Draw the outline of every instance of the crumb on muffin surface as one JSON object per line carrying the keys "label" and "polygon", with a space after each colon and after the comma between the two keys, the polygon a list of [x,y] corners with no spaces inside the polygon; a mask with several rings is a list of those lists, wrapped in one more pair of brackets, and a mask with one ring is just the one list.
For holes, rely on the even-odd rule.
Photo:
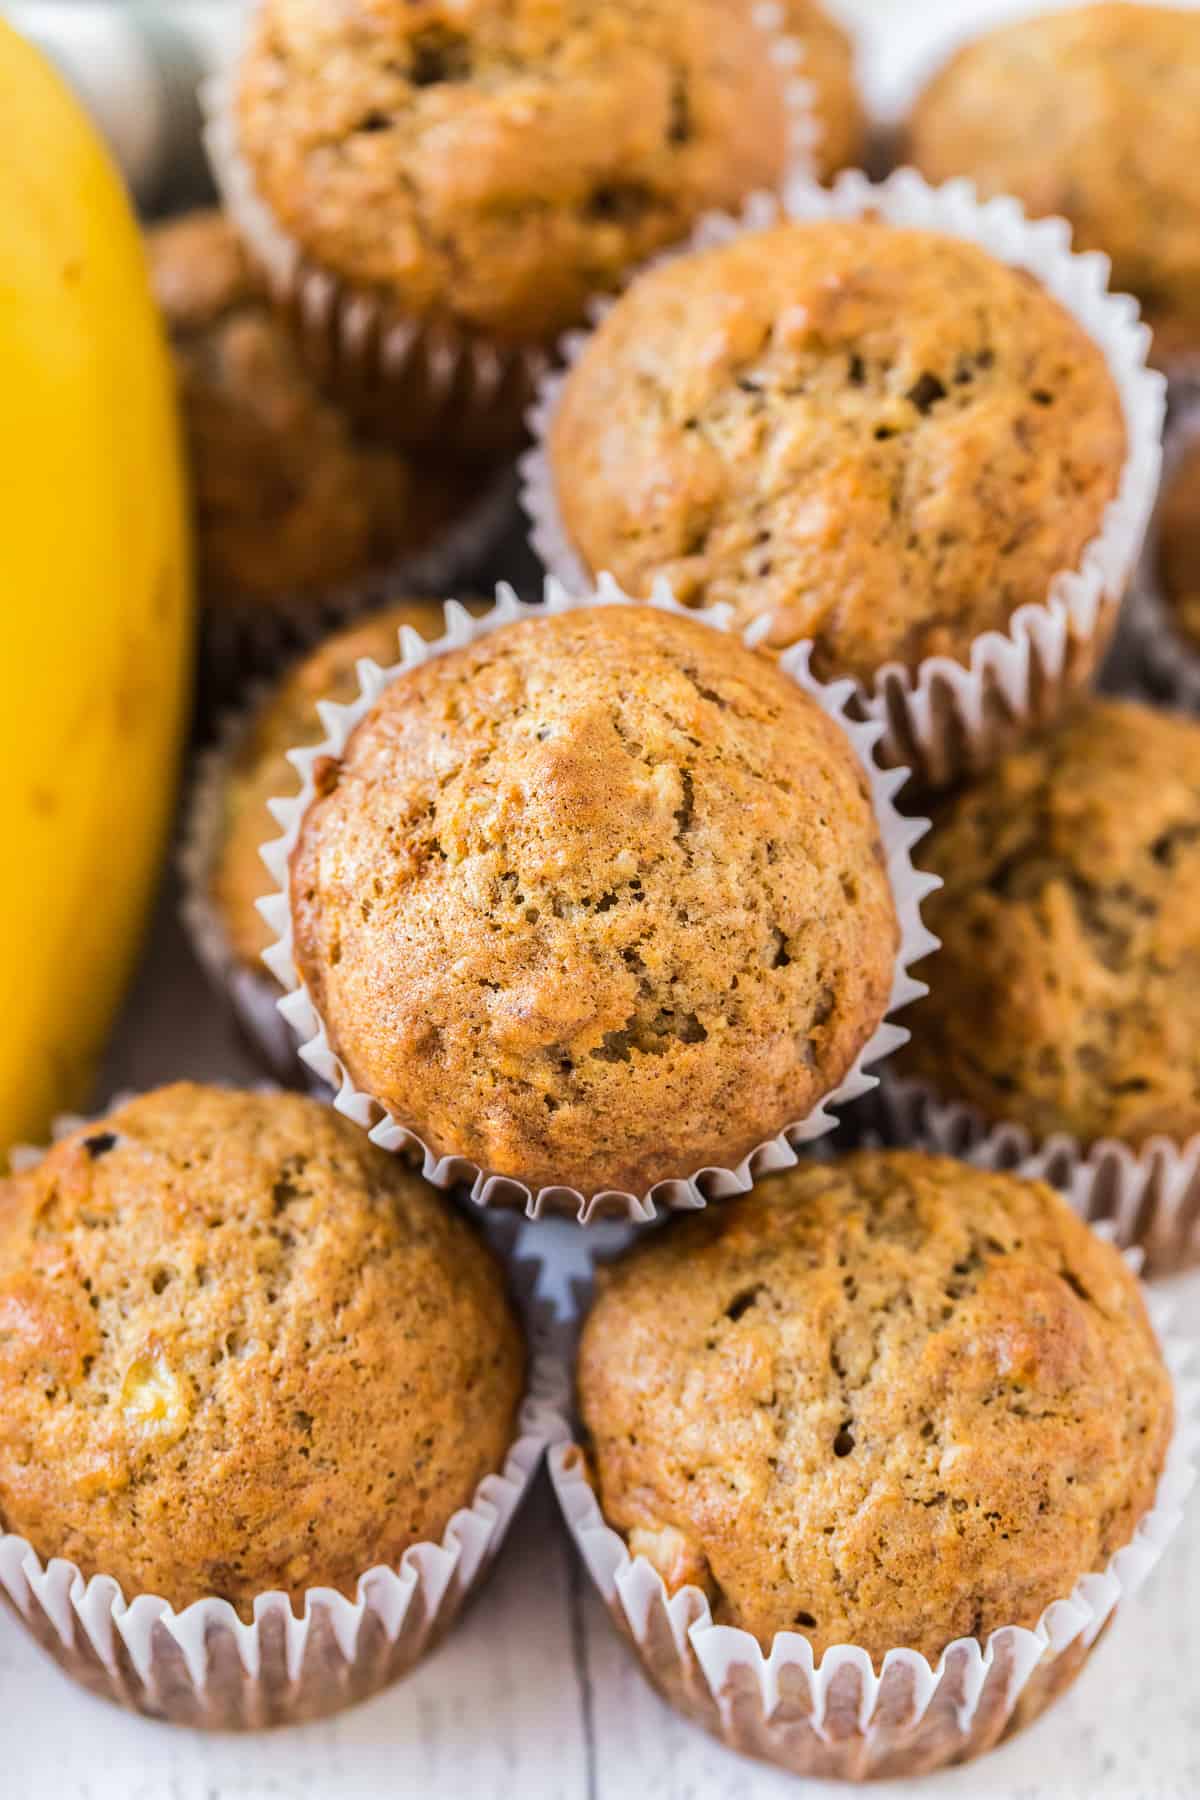
{"label": "crumb on muffin surface", "polygon": [[1200,876],[1200,723],[1132,701],[1091,698],[1039,741],[1015,752],[940,807],[917,858],[945,884],[927,902],[924,917],[942,946],[921,969],[931,989],[907,1014],[913,1037],[898,1055],[900,1068],[932,1084],[944,1099],[966,1100],[990,1120],[1020,1123],[1038,1140],[1063,1131],[1086,1143],[1113,1137],[1136,1147],[1160,1133],[1182,1143],[1200,1130],[1200,987],[1195,895]]}
{"label": "crumb on muffin surface", "polygon": [[26,1537],[43,1560],[56,1555],[118,1580],[127,1599],[153,1592],[178,1608],[209,1594],[228,1599],[248,1621],[256,1593],[282,1588],[295,1601],[311,1586],[332,1586],[353,1598],[358,1577],[377,1564],[396,1565],[409,1544],[436,1539],[485,1474],[501,1467],[514,1435],[526,1356],[498,1263],[446,1203],[330,1108],[296,1096],[241,1093],[183,1083],[138,1098],[55,1146],[36,1169],[0,1182],[0,1526]]}
{"label": "crumb on muffin surface", "polygon": [[964,661],[980,632],[1006,628],[1017,607],[1046,600],[1054,576],[1077,565],[1117,491],[1127,448],[1121,400],[1102,353],[1071,315],[1032,278],[964,240],[867,219],[783,223],[662,265],[637,279],[598,326],[564,383],[549,433],[549,462],[567,535],[589,571],[610,570],[630,593],[644,596],[660,574],[686,604],[728,603],[740,625],[770,613],[769,644],[779,647],[812,637],[815,673],[851,675],[867,684],[887,662],[912,667],[936,654]]}
{"label": "crumb on muffin surface", "polygon": [[579,1351],[578,1386],[591,1470],[605,1519],[676,1588],[691,1582],[707,1591],[716,1622],[750,1630],[767,1651],[777,1630],[804,1634],[818,1659],[834,1643],[858,1644],[878,1663],[890,1648],[907,1645],[935,1661],[949,1642],[1015,1624],[1030,1627],[1087,1572],[1103,1568],[1152,1504],[1172,1428],[1172,1390],[1135,1280],[1113,1247],[1097,1239],[1049,1187],[912,1151],[858,1153],[773,1176],[747,1196],[670,1224],[602,1271]]}
{"label": "crumb on muffin surface", "polygon": [[844,732],[778,668],[705,623],[637,606],[609,606],[516,622],[397,679],[355,729],[340,761],[323,772],[291,862],[295,962],[352,1080],[435,1149],[538,1186],[641,1191],[714,1162],[727,1167],[811,1108],[840,1081],[887,1009],[899,930],[866,776]]}

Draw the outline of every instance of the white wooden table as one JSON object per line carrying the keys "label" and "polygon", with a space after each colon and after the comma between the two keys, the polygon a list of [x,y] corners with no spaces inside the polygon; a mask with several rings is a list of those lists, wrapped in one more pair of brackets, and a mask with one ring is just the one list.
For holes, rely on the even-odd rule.
{"label": "white wooden table", "polygon": [[[746,1800],[804,1793],[830,1800],[844,1788],[797,1782],[734,1756],[673,1714],[647,1686],[574,1562],[543,1478],[519,1520],[487,1590],[448,1642],[404,1683],[365,1706],[324,1724],[247,1738],[216,1737],[164,1727],[124,1714],[74,1688],[5,1615],[0,1615],[0,1800],[469,1800]],[[1196,1800],[1200,1793],[1200,1503],[1197,1499],[1176,1542],[1139,1599],[1098,1651],[1073,1691],[1040,1723],[993,1755],[925,1784],[887,1784],[874,1790],[881,1799],[933,1790],[944,1800]],[[105,1089],[148,1086],[178,1076],[253,1080],[258,1072],[238,1052],[179,936],[170,894],[110,1059]],[[864,79],[877,111],[893,114],[941,44],[990,17],[1034,9],[1020,0],[833,0],[864,33]],[[582,1251],[574,1227],[537,1226],[538,1248],[564,1283]],[[1182,1317],[1200,1322],[1200,1273],[1172,1283]]]}

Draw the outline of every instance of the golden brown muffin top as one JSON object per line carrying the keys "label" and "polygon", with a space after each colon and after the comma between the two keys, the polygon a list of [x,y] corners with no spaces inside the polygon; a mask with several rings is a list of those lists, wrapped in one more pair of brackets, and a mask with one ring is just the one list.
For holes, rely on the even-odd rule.
{"label": "golden brown muffin top", "polygon": [[[226,937],[237,960],[266,974],[259,959],[275,937],[257,911],[256,902],[273,888],[260,857],[261,848],[278,837],[280,828],[267,807],[270,799],[295,795],[300,785],[286,752],[318,743],[326,736],[316,708],[321,699],[347,704],[360,694],[355,664],[365,656],[385,666],[398,660],[398,631],[407,625],[432,642],[445,630],[443,603],[434,600],[405,599],[332,634],[288,671],[262,703],[234,757],[225,790],[222,829],[211,874],[211,896],[223,922]],[[484,610],[478,603],[469,603],[471,612]]]}
{"label": "golden brown muffin top", "polygon": [[1161,587],[1172,622],[1194,651],[1200,648],[1200,438],[1189,446],[1171,475],[1160,501],[1157,523],[1158,564]]}
{"label": "golden brown muffin top", "polygon": [[691,1581],[708,1591],[716,1622],[750,1630],[767,1650],[776,1631],[802,1632],[818,1658],[835,1643],[862,1645],[878,1665],[889,1648],[907,1646],[935,1661],[949,1642],[1014,1624],[1029,1627],[1086,1572],[1102,1569],[1152,1505],[1172,1426],[1172,1390],[1135,1281],[1115,1250],[1094,1236],[1049,1187],[911,1151],[859,1153],[773,1177],[752,1193],[645,1238],[600,1278],[578,1358],[579,1395],[602,1512],[635,1553],[647,1556],[672,1591]]}
{"label": "golden brown muffin top", "polygon": [[329,1108],[299,1096],[249,1094],[179,1083],[142,1097],[66,1138],[34,1170],[0,1182],[0,1525],[27,1538],[42,1558],[61,1556],[118,1580],[127,1598],[150,1591],[179,1608],[207,1594],[227,1598],[247,1620],[257,1592],[331,1586],[353,1597],[358,1577],[377,1564],[395,1565],[409,1544],[436,1539],[484,1475],[501,1467],[513,1436],[526,1358],[498,1265],[444,1201]]}
{"label": "golden brown muffin top", "polygon": [[1200,724],[1132,702],[1092,699],[1050,735],[1013,754],[944,805],[918,855],[946,884],[926,902],[925,921],[943,944],[925,970],[932,992],[909,1013],[914,1040],[901,1054],[902,1065],[950,1098],[970,1101],[990,1120],[1022,1123],[1037,1139],[1065,1131],[1085,1142],[1112,1136],[1136,1146],[1158,1132],[1182,1141],[1200,1130],[1200,790]]}
{"label": "golden brown muffin top", "polygon": [[818,128],[815,150],[816,173],[825,180],[844,167],[861,165],[866,147],[867,123],[856,81],[854,43],[849,33],[814,0],[783,0],[783,27],[803,48],[803,60],[799,73],[812,87],[812,104]]}
{"label": "golden brown muffin top", "polygon": [[870,679],[883,663],[946,655],[962,660],[981,631],[1005,628],[1017,606],[1044,601],[1053,575],[1077,564],[1118,487],[1126,445],[1120,399],[1101,352],[1069,314],[1033,280],[963,240],[857,219],[783,224],[662,266],[636,280],[595,333],[564,386],[550,436],[550,458],[567,533],[589,569],[613,572],[626,590],[643,596],[660,573],[686,604],[729,603],[741,624],[771,612],[776,646],[813,638],[815,672]]}
{"label": "golden brown muffin top", "polygon": [[1112,287],[1136,294],[1154,330],[1159,357],[1200,344],[1200,15],[1191,10],[1128,4],[1081,6],[1002,26],[960,49],[919,98],[910,122],[905,156],[935,182],[967,174],[985,196],[1011,192],[1034,216],[1063,215],[1071,222],[1076,249],[1105,251],[1113,262]]}
{"label": "golden brown muffin top", "polygon": [[603,607],[516,622],[396,679],[356,729],[340,762],[325,768],[303,823],[290,874],[296,963],[352,1080],[436,1150],[539,1186],[643,1192],[659,1180],[735,1163],[838,1085],[887,1008],[899,931],[866,777],[844,732],[775,664],[706,624],[643,607]]}
{"label": "golden brown muffin top", "polygon": [[660,246],[681,239],[704,210],[733,207],[756,188],[776,185],[786,167],[788,124],[782,85],[748,0],[382,0],[360,0],[351,10],[299,0],[264,0],[241,68],[236,104],[240,145],[260,193],[282,226],[314,260],[351,284],[385,290],[409,313],[442,318],[504,342],[544,342],[581,317],[586,300]]}
{"label": "golden brown muffin top", "polygon": [[207,606],[295,605],[377,572],[402,553],[430,543],[475,494],[486,475],[480,469],[424,458],[418,463],[358,437],[343,413],[316,390],[275,317],[226,217],[212,209],[157,227],[147,235],[153,282],[169,329],[180,388],[189,460],[201,591]]}

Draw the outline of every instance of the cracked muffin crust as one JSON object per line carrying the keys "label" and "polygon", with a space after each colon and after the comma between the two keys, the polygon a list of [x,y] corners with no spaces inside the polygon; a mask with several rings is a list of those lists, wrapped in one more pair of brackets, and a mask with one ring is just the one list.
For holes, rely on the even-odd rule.
{"label": "cracked muffin crust", "polygon": [[320,393],[302,367],[228,221],[218,210],[187,215],[150,231],[147,240],[155,291],[168,327],[179,382],[188,454],[200,591],[207,608],[292,607],[327,597],[332,590],[378,571],[404,553],[426,547],[474,499],[487,476],[485,469],[431,457],[410,458],[361,438],[337,406]]}
{"label": "cracked muffin crust", "polygon": [[818,128],[815,150],[816,173],[826,181],[843,168],[862,165],[866,145],[867,123],[856,80],[854,45],[850,34],[814,0],[783,0],[784,25],[787,33],[801,44],[804,53],[801,73],[813,90],[812,104]]}
{"label": "cracked muffin crust", "polygon": [[1200,652],[1200,440],[1185,450],[1162,495],[1157,519],[1158,569],[1161,591],[1170,619],[1193,653]]}
{"label": "cracked muffin crust", "polygon": [[589,296],[615,286],[626,269],[684,235],[706,210],[735,208],[757,188],[776,186],[786,170],[789,125],[782,84],[748,0],[379,0],[338,8],[300,0],[265,0],[257,14],[239,73],[235,105],[240,151],[270,212],[310,258],[353,288],[391,295],[402,311],[507,345],[544,344],[581,317]]}
{"label": "cracked muffin crust", "polygon": [[847,736],[786,674],[721,631],[647,607],[603,606],[510,624],[396,679],[355,729],[340,761],[320,771],[290,865],[295,962],[335,1050],[359,1086],[433,1149],[538,1187],[645,1192],[657,1181],[730,1165],[810,1111],[841,1081],[887,1010],[899,930],[868,783]]}
{"label": "cracked muffin crust", "polygon": [[514,1436],[526,1356],[498,1263],[449,1205],[328,1107],[295,1096],[252,1094],[181,1084],[143,1096],[56,1145],[37,1168],[0,1182],[0,1525],[27,1538],[42,1559],[59,1555],[119,1581],[127,1599],[153,1592],[178,1608],[209,1594],[227,1599],[249,1621],[255,1594],[281,1588],[296,1602],[309,1586],[332,1586],[353,1599],[358,1577],[377,1564],[396,1565],[409,1544],[437,1539],[484,1475],[501,1467]]}
{"label": "cracked muffin crust", "polygon": [[924,968],[932,990],[908,1014],[913,1036],[898,1058],[901,1069],[930,1083],[943,1098],[968,1101],[992,1121],[1015,1121],[1039,1139],[1064,1131],[1086,1144],[1107,1137],[1138,1146],[1157,1133],[1182,1142],[1200,1130],[1200,925],[1194,900],[1200,878],[1200,723],[1131,701],[1091,699],[1041,741],[1017,752],[943,805],[919,859],[945,883],[927,902],[926,921],[942,947]]}
{"label": "cracked muffin crust", "polygon": [[[272,888],[260,856],[261,847],[279,836],[279,827],[268,807],[269,800],[299,792],[299,780],[286,752],[319,743],[325,734],[316,703],[325,698],[344,705],[359,696],[356,663],[365,657],[385,666],[397,660],[399,631],[406,625],[431,642],[446,629],[442,602],[428,599],[402,600],[331,635],[317,649],[293,666],[262,703],[231,764],[226,790],[224,818],[212,869],[210,893],[237,961],[269,977],[260,960],[274,938],[255,905]],[[467,607],[477,613],[485,609],[475,601]]]}
{"label": "cracked muffin crust", "polygon": [[599,1276],[578,1359],[578,1391],[593,1478],[605,1520],[658,1569],[670,1591],[693,1582],[708,1592],[715,1622],[750,1630],[767,1651],[777,1630],[803,1633],[818,1659],[833,1644],[861,1645],[878,1665],[888,1649],[906,1645],[935,1662],[949,1642],[1012,1624],[1032,1627],[1046,1608],[1128,1542],[1153,1500],[1172,1428],[1172,1390],[1134,1278],[1112,1246],[1096,1238],[1050,1187],[912,1151],[862,1152],[772,1177],[749,1195],[645,1237]]}
{"label": "cracked muffin crust", "polygon": [[964,240],[867,219],[780,224],[666,264],[636,279],[596,330],[563,386],[548,438],[550,463],[566,533],[590,572],[611,571],[630,593],[645,595],[660,574],[685,604],[729,603],[740,626],[772,614],[768,643],[779,647],[812,637],[814,672],[870,682],[882,665],[944,655],[964,661],[980,632],[1005,628],[1018,606],[1044,602],[1054,575],[1077,565],[1118,488],[1126,449],[1121,401],[1101,350],[1043,287]]}
{"label": "cracked muffin crust", "polygon": [[1034,216],[1062,215],[1070,222],[1076,249],[1105,251],[1112,260],[1112,288],[1136,294],[1154,331],[1159,359],[1200,346],[1200,15],[1184,8],[1105,4],[1077,7],[1000,27],[962,48],[921,94],[910,121],[905,156],[933,181],[968,175],[983,195],[1014,194]]}

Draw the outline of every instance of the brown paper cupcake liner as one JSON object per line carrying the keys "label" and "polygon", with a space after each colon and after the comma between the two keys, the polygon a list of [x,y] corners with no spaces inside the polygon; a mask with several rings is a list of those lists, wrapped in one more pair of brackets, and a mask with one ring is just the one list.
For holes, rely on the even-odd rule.
{"label": "brown paper cupcake liner", "polygon": [[[372,1696],[405,1674],[447,1633],[490,1569],[549,1444],[565,1437],[565,1378],[551,1310],[535,1296],[541,1262],[511,1255],[516,1235],[502,1221],[487,1234],[508,1262],[511,1289],[525,1323],[529,1358],[526,1394],[518,1414],[518,1433],[501,1470],[480,1480],[470,1504],[451,1516],[440,1541],[412,1545],[394,1568],[380,1565],[362,1573],[353,1600],[333,1588],[309,1588],[298,1615],[285,1592],[257,1595],[250,1624],[225,1600],[209,1596],[178,1611],[154,1595],[125,1596],[116,1580],[101,1574],[86,1580],[76,1565],[60,1557],[43,1561],[23,1537],[0,1533],[0,1597],[61,1668],[93,1693],[148,1716],[185,1726],[224,1730],[256,1729],[323,1718]],[[56,1139],[83,1122],[68,1116],[55,1123]],[[14,1152],[14,1165],[28,1167],[42,1152]]]}
{"label": "brown paper cupcake liner", "polygon": [[[322,744],[288,753],[304,784],[299,794],[270,803],[284,834],[261,851],[277,889],[258,908],[279,939],[263,956],[285,993],[278,1006],[300,1039],[300,1057],[334,1092],[336,1107],[368,1130],[373,1141],[390,1150],[417,1155],[425,1179],[438,1187],[467,1185],[476,1205],[522,1207],[530,1217],[566,1212],[586,1224],[599,1217],[623,1217],[642,1222],[655,1218],[658,1206],[688,1210],[749,1189],[760,1176],[796,1164],[798,1147],[832,1130],[836,1122],[831,1110],[870,1090],[876,1081],[866,1070],[908,1039],[907,1030],[891,1022],[890,1014],[926,991],[910,967],[937,945],[920,920],[920,902],[938,880],[913,868],[911,848],[927,829],[927,821],[901,817],[893,800],[908,771],[880,769],[873,754],[882,726],[846,716],[852,683],[822,684],[809,671],[809,645],[798,645],[780,657],[780,666],[844,730],[868,778],[901,934],[887,1014],[841,1083],[804,1118],[794,1121],[730,1166],[684,1170],[641,1194],[612,1189],[586,1196],[566,1183],[534,1190],[516,1177],[490,1172],[462,1156],[441,1156],[387,1113],[380,1100],[358,1088],[328,1040],[324,1023],[295,966],[288,892],[289,860],[315,789],[313,771],[325,758],[339,758],[352,731],[384,689],[408,670],[519,619],[633,602],[609,577],[602,577],[597,588],[574,596],[550,579],[542,605],[523,603],[505,583],[496,588],[496,604],[489,614],[475,619],[453,601],[446,604],[446,634],[431,644],[409,629],[401,632],[401,660],[385,671],[367,660],[359,664],[360,696],[346,707],[323,701],[318,708],[328,735]],[[682,609],[663,583],[646,604],[730,631],[726,609]]]}
{"label": "brown paper cupcake liner", "polygon": [[1156,1276],[1178,1271],[1200,1260],[1200,1134],[1182,1145],[1163,1137],[1152,1138],[1138,1150],[1113,1139],[1086,1145],[1063,1133],[1039,1142],[1016,1122],[992,1123],[970,1105],[940,1097],[930,1085],[885,1070],[870,1105],[883,1140],[955,1156],[976,1166],[1045,1180],[1060,1190],[1076,1212],[1090,1225],[1108,1225],[1118,1246],[1143,1253],[1146,1274]]}
{"label": "brown paper cupcake liner", "polygon": [[226,702],[243,689],[249,678],[274,674],[296,656],[315,646],[322,638],[361,615],[407,594],[443,594],[476,574],[499,545],[517,517],[514,475],[507,465],[485,475],[477,498],[425,548],[403,554],[386,566],[317,596],[280,596],[266,603],[230,598],[201,610],[201,671],[207,704]]}
{"label": "brown paper cupcake liner", "polygon": [[179,913],[190,945],[213,989],[228,1006],[241,1038],[272,1078],[283,1086],[306,1089],[328,1098],[328,1088],[299,1059],[296,1037],[279,1012],[280,986],[261,964],[251,967],[235,953],[211,889],[222,838],[227,789],[234,764],[260,707],[271,690],[268,683],[255,683],[246,691],[241,707],[227,712],[217,722],[215,742],[199,754],[192,770],[177,859],[182,889]]}
{"label": "brown paper cupcake liner", "polygon": [[[827,190],[802,179],[789,182],[781,199],[756,195],[739,218],[709,216],[686,245],[655,258],[650,266],[763,228],[783,217],[806,221],[849,218],[871,213],[899,226],[932,230],[974,242],[1004,263],[1027,270],[1069,311],[1103,352],[1119,392],[1126,424],[1126,457],[1117,494],[1077,567],[1055,575],[1044,602],[1017,608],[1004,631],[993,630],[976,637],[964,662],[945,656],[926,658],[914,670],[897,663],[885,665],[855,694],[859,712],[883,726],[881,754],[886,762],[910,766],[923,786],[939,787],[984,768],[1030,731],[1053,720],[1076,690],[1089,683],[1112,638],[1121,604],[1130,583],[1158,484],[1165,382],[1145,364],[1150,336],[1133,299],[1107,291],[1108,259],[1070,251],[1070,229],[1062,219],[1027,220],[1018,202],[1008,197],[981,202],[965,179],[934,188],[908,168],[877,184],[858,171],[845,172]],[[589,579],[565,530],[546,447],[566,374],[545,374],[529,419],[535,445],[522,460],[522,501],[531,525],[531,543],[548,572],[571,587]],[[561,360],[569,371],[590,335],[576,332],[563,339]],[[593,326],[614,301],[602,299],[592,308]]]}
{"label": "brown paper cupcake liner", "polygon": [[[392,436],[418,445],[436,442],[474,451],[503,450],[521,442],[525,415],[551,352],[542,345],[507,345],[457,328],[451,321],[424,319],[408,314],[382,292],[354,289],[311,259],[281,227],[257,191],[251,171],[239,152],[234,101],[234,69],[207,82],[201,94],[210,163],[224,202],[264,272],[276,304],[283,308],[304,357],[322,383],[338,392],[350,410],[386,424]],[[804,46],[784,32],[784,9],[771,0],[754,8],[754,22],[769,38],[768,56],[780,69],[791,119],[790,150],[795,167],[810,170],[820,128],[812,104],[812,87],[803,77]]]}
{"label": "brown paper cupcake liner", "polygon": [[817,1663],[809,1639],[794,1631],[777,1633],[768,1652],[745,1630],[714,1624],[707,1596],[693,1585],[669,1595],[660,1575],[644,1557],[632,1558],[623,1538],[604,1521],[580,1445],[559,1442],[548,1455],[551,1479],[572,1539],[616,1626],[636,1652],[648,1677],[668,1702],[731,1748],[809,1779],[863,1780],[924,1774],[975,1757],[1038,1716],[1073,1680],[1118,1609],[1134,1596],[1175,1531],[1195,1478],[1200,1436],[1194,1416],[1199,1389],[1189,1369],[1191,1346],[1164,1334],[1168,1315],[1159,1295],[1146,1298],[1175,1387],[1177,1421],[1152,1508],[1103,1571],[1082,1576],[1069,1595],[1048,1606],[1034,1628],[1005,1625],[982,1642],[970,1637],[951,1642],[935,1665],[908,1647],[889,1650],[877,1671],[867,1650],[853,1645],[831,1646]]}
{"label": "brown paper cupcake liner", "polygon": [[[1131,596],[1129,619],[1131,645],[1143,679],[1155,696],[1189,712],[1200,713],[1200,649],[1188,642],[1175,623],[1160,578],[1160,543],[1157,508],[1150,524]],[[1200,441],[1200,385],[1193,385],[1190,391],[1173,400],[1164,443],[1162,491],[1164,495],[1185,453]]]}

